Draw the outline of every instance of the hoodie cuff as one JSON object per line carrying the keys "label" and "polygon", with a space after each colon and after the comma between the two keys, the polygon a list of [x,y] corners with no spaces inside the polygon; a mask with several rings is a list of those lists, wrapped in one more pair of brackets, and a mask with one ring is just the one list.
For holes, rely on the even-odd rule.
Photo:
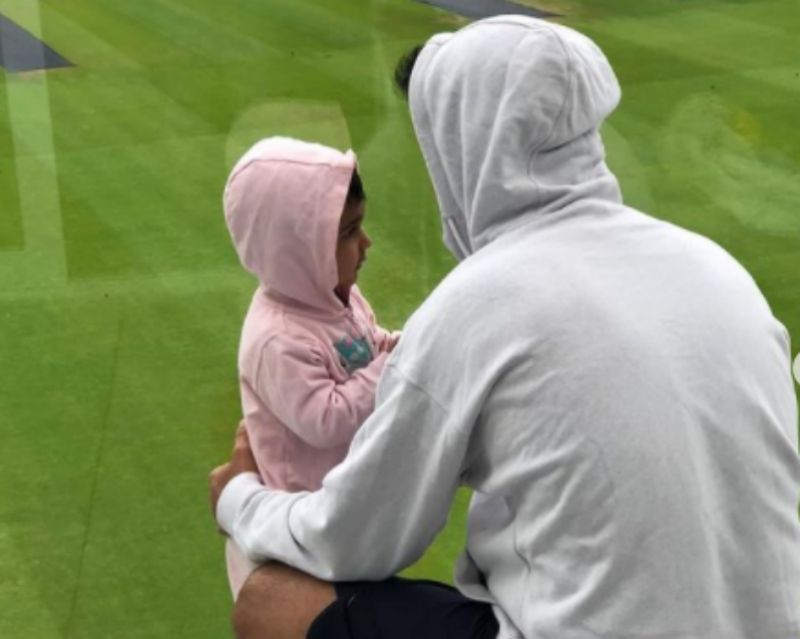
{"label": "hoodie cuff", "polygon": [[217,523],[229,536],[233,534],[233,526],[236,518],[245,503],[256,493],[265,489],[257,473],[251,472],[245,472],[237,475],[228,482],[221,493],[217,504],[216,515]]}

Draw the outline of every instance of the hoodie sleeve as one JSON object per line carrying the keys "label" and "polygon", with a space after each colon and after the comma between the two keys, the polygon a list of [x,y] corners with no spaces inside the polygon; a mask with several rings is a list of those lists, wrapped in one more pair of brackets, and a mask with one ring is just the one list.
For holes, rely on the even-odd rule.
{"label": "hoodie sleeve", "polygon": [[343,383],[337,383],[328,372],[325,357],[314,344],[295,341],[290,342],[276,337],[266,343],[262,351],[257,383],[261,396],[266,397],[273,412],[288,428],[309,445],[323,449],[348,444],[374,408],[375,389],[388,355],[381,352],[366,366],[356,371]]}
{"label": "hoodie sleeve", "polygon": [[369,303],[357,287],[354,287],[352,294],[351,300],[359,305],[360,309],[368,324],[372,339],[378,353],[389,352],[397,343],[402,335],[402,331],[389,331],[377,324],[376,317]]}
{"label": "hoodie sleeve", "polygon": [[410,565],[419,558],[445,524],[451,503],[459,484],[468,436],[451,414],[420,388],[406,378],[390,363],[382,378],[377,409],[358,433],[345,460],[327,475],[317,492],[289,493],[264,489],[255,476],[241,475],[230,482],[221,495],[217,511],[219,522],[253,561],[277,560],[325,580],[383,579]]}

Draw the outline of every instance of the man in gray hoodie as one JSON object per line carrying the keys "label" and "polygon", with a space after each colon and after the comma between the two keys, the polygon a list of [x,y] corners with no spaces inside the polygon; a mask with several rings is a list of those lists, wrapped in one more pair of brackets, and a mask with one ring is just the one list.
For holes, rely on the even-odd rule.
{"label": "man in gray hoodie", "polygon": [[[733,258],[709,240],[628,208],[606,163],[598,127],[618,103],[621,89],[604,55],[590,40],[568,28],[533,19],[505,16],[476,22],[458,32],[433,36],[419,54],[408,91],[412,120],[438,197],[446,244],[460,262],[412,316],[378,386],[375,410],[354,440],[348,455],[315,493],[267,491],[248,470],[246,441],[241,438],[233,462],[212,472],[212,499],[219,524],[254,561],[273,561],[246,585],[234,616],[240,637],[487,637],[541,639],[796,639],[800,634],[800,464],[796,397],[791,376],[788,336],[751,278]],[[467,545],[456,566],[457,591],[439,606],[444,587],[390,579],[418,559],[444,525],[453,496],[460,484],[472,488]]]}

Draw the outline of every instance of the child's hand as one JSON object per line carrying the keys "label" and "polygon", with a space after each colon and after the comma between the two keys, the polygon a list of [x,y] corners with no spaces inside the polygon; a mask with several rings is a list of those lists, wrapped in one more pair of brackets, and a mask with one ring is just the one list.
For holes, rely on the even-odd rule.
{"label": "child's hand", "polygon": [[384,343],[383,348],[383,352],[391,353],[399,342],[402,334],[400,331],[395,331],[388,336]]}

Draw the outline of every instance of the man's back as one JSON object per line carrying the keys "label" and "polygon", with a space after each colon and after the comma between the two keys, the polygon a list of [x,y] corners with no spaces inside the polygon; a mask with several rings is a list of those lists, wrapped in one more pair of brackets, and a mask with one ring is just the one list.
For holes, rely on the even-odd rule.
{"label": "man's back", "polygon": [[[790,374],[787,336],[746,271],[712,242],[625,208],[617,181],[607,166],[599,128],[618,103],[621,89],[602,51],[586,37],[562,26],[515,15],[475,22],[454,34],[436,34],[418,54],[408,88],[412,120],[440,204],[445,244],[461,263],[412,316],[379,381],[375,410],[354,439],[345,461],[327,476],[319,492],[298,496],[269,492],[239,477],[220,499],[221,522],[255,558],[274,558],[327,580],[383,580],[417,560],[442,526],[459,482],[477,491],[470,511],[468,546],[458,566],[458,584],[468,597],[494,602],[502,639],[796,639],[800,634],[800,531],[797,508],[800,491],[796,403]],[[436,628],[440,621],[408,613],[411,621]]]}
{"label": "man's back", "polygon": [[433,397],[455,398],[473,425],[463,480],[477,491],[471,508],[468,553],[460,561],[459,585],[466,594],[495,601],[504,626],[532,638],[657,637],[673,639],[796,639],[800,629],[800,527],[796,509],[800,488],[796,402],[790,374],[787,336],[749,276],[732,258],[708,240],[619,206],[606,206],[599,215],[582,214],[550,224],[535,223],[498,239],[461,264],[408,325],[405,348],[417,348],[415,327],[442,327],[424,339],[429,352],[416,352],[420,363],[446,360],[458,375],[443,376],[435,369],[411,373]]}

